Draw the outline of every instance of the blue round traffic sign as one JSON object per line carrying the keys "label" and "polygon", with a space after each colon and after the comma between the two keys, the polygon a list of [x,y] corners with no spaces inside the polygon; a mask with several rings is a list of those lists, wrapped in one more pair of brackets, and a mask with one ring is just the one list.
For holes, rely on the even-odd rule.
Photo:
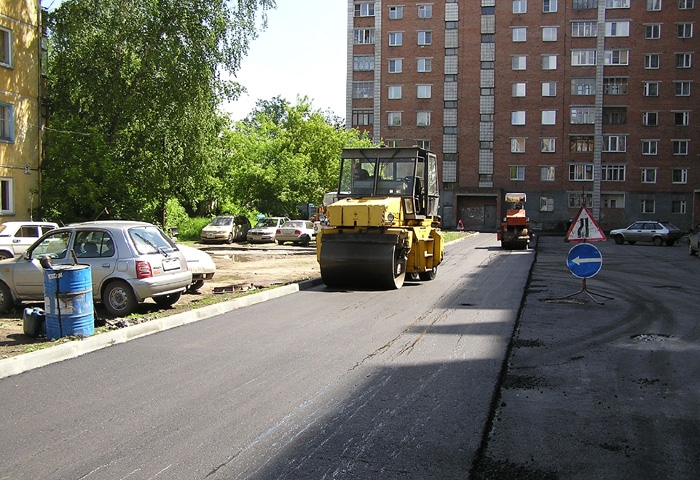
{"label": "blue round traffic sign", "polygon": [[596,247],[589,243],[581,243],[573,247],[569,252],[567,258],[567,265],[573,275],[579,278],[588,278],[597,274],[600,270],[602,266],[602,256],[600,252]]}

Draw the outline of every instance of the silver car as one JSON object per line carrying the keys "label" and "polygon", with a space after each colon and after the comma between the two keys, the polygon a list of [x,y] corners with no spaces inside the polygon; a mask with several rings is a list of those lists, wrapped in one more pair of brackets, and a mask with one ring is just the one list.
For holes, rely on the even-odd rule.
{"label": "silver car", "polygon": [[311,241],[316,238],[316,233],[313,222],[306,220],[291,220],[286,222],[276,231],[275,238],[278,244],[282,245],[287,242],[308,247]]}
{"label": "silver car", "polygon": [[258,242],[262,243],[267,242],[275,242],[276,232],[284,223],[290,219],[286,217],[266,217],[260,219],[253,228],[248,231],[246,238],[248,242]]}
{"label": "silver car", "polygon": [[682,236],[681,230],[677,227],[669,223],[649,220],[635,222],[626,228],[611,230],[610,235],[614,240],[616,244],[621,245],[626,242],[633,246],[637,241],[645,242],[651,242],[658,247],[664,244],[672,247]]}
{"label": "silver car", "polygon": [[688,235],[689,249],[689,255],[696,255],[700,250],[700,224]]}
{"label": "silver car", "polygon": [[166,307],[173,305],[192,282],[192,275],[188,268],[185,257],[172,240],[157,227],[149,223],[125,221],[98,221],[70,225],[50,231],[38,240],[21,257],[0,261],[0,313],[7,313],[14,305],[23,301],[40,301],[44,299],[44,267],[79,264],[90,265],[91,269],[94,302],[102,302],[109,313],[115,316],[127,316],[135,311],[138,304],[151,297],[159,306]]}

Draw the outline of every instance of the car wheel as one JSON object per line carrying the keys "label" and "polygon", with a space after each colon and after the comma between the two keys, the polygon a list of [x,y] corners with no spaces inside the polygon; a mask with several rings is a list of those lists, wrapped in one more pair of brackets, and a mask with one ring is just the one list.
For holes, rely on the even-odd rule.
{"label": "car wheel", "polygon": [[654,237],[652,241],[652,243],[656,246],[661,246],[663,245],[663,241],[661,237]]}
{"label": "car wheel", "polygon": [[304,247],[308,247],[310,243],[310,237],[307,235],[303,235],[301,239],[301,245]]}
{"label": "car wheel", "polygon": [[230,244],[233,243],[234,239],[233,233],[229,233],[229,234],[226,240],[226,243]]}
{"label": "car wheel", "polygon": [[0,251],[0,260],[11,258],[15,257],[14,256],[8,252],[6,251]]}
{"label": "car wheel", "polygon": [[9,312],[13,308],[15,304],[12,294],[8,286],[4,283],[0,281],[0,313],[4,314]]}
{"label": "car wheel", "polygon": [[158,306],[163,308],[170,307],[176,303],[181,297],[181,292],[177,292],[171,294],[154,296],[153,299]]}
{"label": "car wheel", "polygon": [[614,237],[614,239],[616,244],[620,245],[624,244],[624,237],[620,234],[619,234]]}
{"label": "car wheel", "polygon": [[123,316],[128,316],[136,310],[138,303],[132,289],[127,282],[120,280],[116,280],[111,282],[106,286],[102,296],[102,300],[105,308],[110,314],[116,317]]}
{"label": "car wheel", "polygon": [[187,288],[187,292],[193,293],[197,292],[204,284],[204,280],[198,280],[194,282]]}

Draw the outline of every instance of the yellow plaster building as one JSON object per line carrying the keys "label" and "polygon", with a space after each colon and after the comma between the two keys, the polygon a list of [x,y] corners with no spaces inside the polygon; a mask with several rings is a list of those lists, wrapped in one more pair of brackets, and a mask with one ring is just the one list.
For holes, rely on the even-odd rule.
{"label": "yellow plaster building", "polygon": [[45,78],[42,74],[43,47],[46,40],[42,36],[40,0],[0,0],[0,221],[31,219],[39,203],[39,188],[42,151],[42,129],[45,119],[42,99]]}

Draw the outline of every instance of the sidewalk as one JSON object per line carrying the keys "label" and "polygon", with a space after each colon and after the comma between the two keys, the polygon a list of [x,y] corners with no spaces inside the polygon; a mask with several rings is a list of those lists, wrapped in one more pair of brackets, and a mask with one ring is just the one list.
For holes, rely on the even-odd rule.
{"label": "sidewalk", "polygon": [[537,255],[495,405],[495,411],[472,478],[479,479],[585,479],[696,478],[700,468],[700,324],[698,319],[697,284],[700,262],[687,254],[687,244],[668,247],[617,245],[612,241],[594,243],[604,257],[601,271],[587,281],[587,290],[604,295],[594,297],[605,304],[599,305],[584,293],[564,298],[582,289],[582,280],[573,276],[566,266],[567,253],[576,244],[563,242],[563,237],[539,237]]}

